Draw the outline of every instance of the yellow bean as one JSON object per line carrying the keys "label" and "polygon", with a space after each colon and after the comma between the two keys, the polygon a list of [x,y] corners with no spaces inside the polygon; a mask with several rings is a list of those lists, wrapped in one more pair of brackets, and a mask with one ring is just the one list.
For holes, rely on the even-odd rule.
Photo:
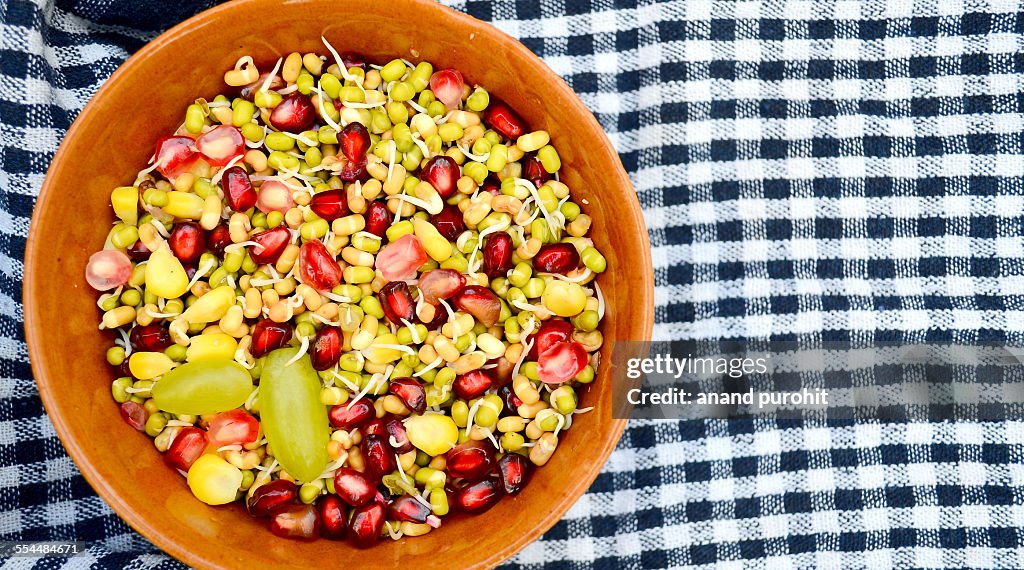
{"label": "yellow bean", "polygon": [[120,327],[128,324],[136,319],[136,311],[133,307],[127,306],[120,306],[105,312],[102,318],[103,327],[110,329]]}
{"label": "yellow bean", "polygon": [[530,380],[524,375],[520,374],[513,378],[513,390],[518,398],[525,404],[536,404],[540,399],[540,393]]}
{"label": "yellow bean", "polygon": [[532,419],[541,411],[548,408],[549,404],[542,400],[531,404],[525,404],[520,405],[517,411],[521,417]]}
{"label": "yellow bean", "polygon": [[317,54],[313,53],[307,53],[302,56],[302,64],[313,76],[321,75],[323,62]]}
{"label": "yellow bean", "polygon": [[[354,266],[373,267],[375,260],[375,256],[372,254],[350,246],[343,249],[341,253],[343,260]],[[428,221],[423,223],[430,225]]]}
{"label": "yellow bean", "polygon": [[250,149],[245,154],[244,161],[251,166],[255,172],[260,172],[267,169],[267,156],[261,151],[257,149]]}
{"label": "yellow bean", "polygon": [[455,370],[457,374],[464,374],[482,367],[487,362],[487,355],[480,351],[474,351],[461,356],[454,362],[450,366]]}
{"label": "yellow bean", "polygon": [[519,137],[515,145],[523,152],[535,152],[550,142],[550,137],[547,131],[540,130],[525,134]]}
{"label": "yellow bean", "polygon": [[240,338],[244,336],[248,333],[248,328],[244,323],[244,308],[240,305],[232,305],[218,323],[221,330],[235,338]]}
{"label": "yellow bean", "polygon": [[261,292],[255,288],[251,288],[245,292],[245,305],[243,309],[243,315],[247,318],[253,319],[262,315],[263,302]]}
{"label": "yellow bean", "polygon": [[297,52],[290,53],[283,63],[281,71],[282,77],[286,83],[294,83],[297,79],[303,65],[303,60],[301,55]]}
{"label": "yellow bean", "polygon": [[365,220],[364,216],[357,214],[353,214],[332,221],[332,231],[339,236],[348,236],[365,229]]}
{"label": "yellow bean", "polygon": [[557,436],[552,433],[544,433],[536,442],[534,446],[530,449],[529,456],[531,462],[538,466],[542,466],[546,464],[554,452],[558,444]]}
{"label": "yellow bean", "polygon": [[439,356],[449,363],[454,362],[460,358],[460,353],[451,340],[444,336],[439,336],[433,341],[433,346]]}
{"label": "yellow bean", "polygon": [[231,215],[229,219],[229,235],[233,243],[240,243],[248,240],[249,236],[248,232],[251,228],[249,219],[244,213],[236,212]]}
{"label": "yellow bean", "polygon": [[200,222],[201,227],[206,230],[212,230],[220,223],[222,206],[220,199],[215,193],[210,193],[205,200]]}
{"label": "yellow bean", "polygon": [[275,269],[281,274],[286,274],[291,271],[292,268],[298,257],[301,248],[293,243],[288,245],[282,253],[275,265]]}

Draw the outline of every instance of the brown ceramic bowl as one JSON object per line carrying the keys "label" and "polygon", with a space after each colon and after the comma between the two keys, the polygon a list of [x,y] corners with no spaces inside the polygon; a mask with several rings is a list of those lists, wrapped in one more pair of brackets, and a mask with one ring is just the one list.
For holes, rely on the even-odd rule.
{"label": "brown ceramic bowl", "polygon": [[179,126],[186,104],[198,96],[211,97],[223,89],[222,75],[241,55],[250,54],[266,70],[279,56],[293,51],[327,53],[319,38],[323,34],[341,51],[357,51],[380,63],[398,56],[462,70],[469,83],[480,83],[509,103],[534,127],[549,130],[563,160],[563,178],[594,220],[593,238],[612,268],[600,278],[607,302],[603,356],[608,363],[612,340],[648,340],[653,324],[653,276],[648,238],[637,198],[613,148],[593,116],[564,82],[521,44],[488,25],[427,0],[391,0],[383,2],[240,0],[211,9],[166,32],[129,59],[94,96],[71,128],[53,161],[35,211],[27,247],[24,292],[26,330],[32,365],[44,404],[64,444],[88,481],[126,522],[172,556],[196,567],[249,568],[335,567],[340,559],[350,568],[494,567],[548,530],[589,487],[617,443],[626,421],[611,418],[610,366],[604,366],[582,403],[597,410],[578,417],[548,466],[538,470],[525,491],[477,517],[451,516],[440,530],[419,538],[383,542],[368,551],[325,540],[301,543],[275,538],[240,506],[208,507],[193,498],[179,475],[167,468],[148,437],[127,427],[120,419],[108,387],[115,376],[103,359],[113,337],[97,331],[96,293],[84,282],[84,268],[91,253],[100,248],[113,217],[108,200],[111,188],[130,182],[151,155],[156,140]]}

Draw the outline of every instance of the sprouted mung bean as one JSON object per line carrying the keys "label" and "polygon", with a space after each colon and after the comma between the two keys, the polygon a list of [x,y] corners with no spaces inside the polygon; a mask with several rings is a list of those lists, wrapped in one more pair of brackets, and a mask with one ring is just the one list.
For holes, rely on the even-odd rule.
{"label": "sprouted mung bean", "polygon": [[592,222],[558,177],[561,161],[548,131],[530,131],[521,117],[481,86],[468,86],[459,71],[397,59],[376,66],[353,54],[340,55],[324,40],[331,57],[290,53],[265,73],[247,56],[225,73],[226,93],[187,104],[181,127],[157,142],[151,165],[110,195],[116,222],[86,269],[87,282],[100,292],[101,327],[117,333],[104,358],[119,373],[111,389],[125,422],[150,436],[168,464],[182,473],[196,498],[213,506],[243,500],[252,516],[269,517],[273,534],[293,538],[349,538],[356,546],[369,546],[382,537],[420,536],[438,527],[449,512],[480,513],[523,488],[533,467],[545,465],[580,409],[580,388],[595,378],[605,304],[596,280],[607,262],[587,236]]}

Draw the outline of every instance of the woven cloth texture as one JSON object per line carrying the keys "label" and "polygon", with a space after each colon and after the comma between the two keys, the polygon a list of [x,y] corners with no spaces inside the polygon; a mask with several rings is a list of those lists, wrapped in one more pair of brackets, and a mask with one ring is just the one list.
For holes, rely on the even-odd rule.
{"label": "woven cloth texture", "polygon": [[[1020,343],[1024,329],[1022,98],[1024,20],[1019,2],[949,0],[725,2],[711,1],[522,0],[448,2],[518,38],[567,81],[608,131],[635,186],[649,226],[656,280],[656,339],[766,338],[806,342],[954,340]],[[507,568],[653,568],[714,565],[724,568],[887,567],[1024,567],[1024,426],[1019,422],[871,423],[819,426],[763,421],[633,421],[594,486],[550,532],[509,561]],[[2,568],[177,568],[182,566],[128,528],[90,488],[64,451],[40,403],[27,360],[21,301],[24,247],[32,208],[51,158],[71,122],[100,85],[129,55],[162,30],[209,6],[207,1],[135,2],[124,0],[0,0],[0,540],[85,540],[89,552],[73,559],[11,558]]]}

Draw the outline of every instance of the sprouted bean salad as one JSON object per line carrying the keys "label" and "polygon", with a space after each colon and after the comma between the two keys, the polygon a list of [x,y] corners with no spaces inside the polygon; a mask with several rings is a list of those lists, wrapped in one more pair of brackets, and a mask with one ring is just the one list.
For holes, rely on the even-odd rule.
{"label": "sprouted bean salad", "polygon": [[450,512],[480,513],[525,487],[533,469],[546,465],[581,409],[579,394],[598,369],[604,301],[596,279],[607,263],[587,235],[592,222],[559,179],[560,158],[546,130],[532,130],[514,110],[453,70],[396,58],[379,66],[355,54],[341,55],[324,39],[329,56],[292,53],[262,70],[247,56],[224,74],[224,93],[186,105],[182,126],[158,140],[149,166],[138,173],[133,184],[111,191],[115,225],[85,270],[88,283],[98,291],[103,328],[114,332],[106,358],[117,374],[111,390],[125,423],[146,434],[199,501],[215,506],[242,500],[251,516],[266,518],[274,535],[298,539],[347,539],[358,547],[432,532]]}

